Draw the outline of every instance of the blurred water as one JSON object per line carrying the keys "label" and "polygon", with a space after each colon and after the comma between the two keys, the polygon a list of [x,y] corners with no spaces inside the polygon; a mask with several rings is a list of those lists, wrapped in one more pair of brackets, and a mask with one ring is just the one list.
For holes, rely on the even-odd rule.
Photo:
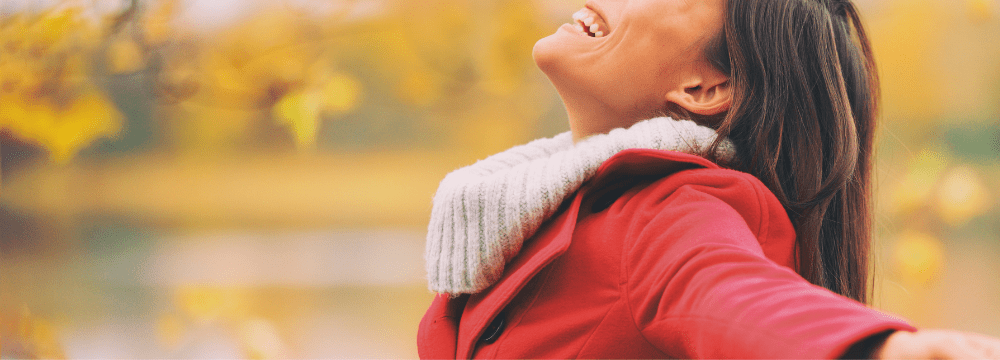
{"label": "blurred water", "polygon": [[[246,231],[183,236],[167,233],[162,229],[122,228],[105,219],[103,224],[81,225],[89,229],[72,252],[44,257],[3,259],[4,291],[16,290],[0,302],[0,309],[14,309],[29,303],[34,316],[52,323],[65,354],[71,358],[244,358],[264,350],[264,357],[345,358],[415,358],[416,324],[432,297],[425,287],[422,262],[423,240],[421,231],[379,230],[312,232]],[[271,349],[252,349],[262,336],[271,339]]]}

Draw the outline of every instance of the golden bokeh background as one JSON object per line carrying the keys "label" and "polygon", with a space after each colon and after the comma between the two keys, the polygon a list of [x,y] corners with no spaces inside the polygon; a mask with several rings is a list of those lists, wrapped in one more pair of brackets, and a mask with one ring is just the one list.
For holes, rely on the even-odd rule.
{"label": "golden bokeh background", "polygon": [[[581,0],[0,0],[0,358],[415,358],[416,326],[432,297],[423,284],[423,239],[435,185],[447,172],[514,145],[568,130],[559,97],[531,61],[531,47],[583,5]],[[923,327],[946,327],[1000,336],[1000,44],[1000,0],[860,0],[882,74],[884,106],[880,124],[877,171],[874,306],[903,316]]]}

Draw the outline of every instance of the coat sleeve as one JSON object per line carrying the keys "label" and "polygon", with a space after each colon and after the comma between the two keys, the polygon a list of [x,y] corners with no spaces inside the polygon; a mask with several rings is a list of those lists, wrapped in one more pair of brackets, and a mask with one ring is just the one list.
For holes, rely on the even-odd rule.
{"label": "coat sleeve", "polygon": [[650,344],[677,358],[835,358],[841,356],[854,344],[868,337],[890,330],[916,330],[905,322],[809,283],[791,269],[777,264],[766,256],[758,239],[766,239],[767,226],[752,223],[777,202],[769,192],[759,189],[764,186],[748,175],[720,181],[704,181],[706,177],[695,174],[687,179],[673,179],[685,182],[683,186],[669,187],[639,213],[645,225],[635,231],[634,242],[627,247],[624,261],[626,265],[628,300],[635,324]]}

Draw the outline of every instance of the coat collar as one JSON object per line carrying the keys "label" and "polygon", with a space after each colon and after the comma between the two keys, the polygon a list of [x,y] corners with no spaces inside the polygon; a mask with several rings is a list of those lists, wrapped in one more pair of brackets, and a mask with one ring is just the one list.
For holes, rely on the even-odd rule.
{"label": "coat collar", "polygon": [[719,140],[715,130],[690,121],[661,117],[638,122],[627,128],[620,128],[592,136],[574,143],[569,132],[517,146],[449,173],[441,182],[435,194],[428,228],[425,252],[428,286],[432,291],[453,294],[478,294],[498,281],[503,275],[505,266],[519,253],[525,241],[531,238],[549,218],[597,173],[598,168],[610,158],[626,149],[652,149],[678,151],[696,154],[714,152],[717,158],[726,159],[734,155],[732,143],[727,139]]}
{"label": "coat collar", "polygon": [[568,206],[537,233],[531,240],[527,242],[521,252],[506,268],[501,280],[481,293],[471,296],[466,304],[458,326],[456,358],[470,358],[476,343],[486,327],[527,283],[547,265],[569,249],[578,218],[581,203],[587,194],[601,189],[615,182],[635,176],[665,176],[684,170],[696,168],[720,168],[716,164],[697,156],[678,152],[648,149],[629,149],[616,154],[602,164],[593,178],[574,195]]}
{"label": "coat collar", "polygon": [[718,165],[702,157],[680,152],[649,149],[628,149],[620,152],[610,158],[599,167],[595,175],[590,181],[588,188],[595,189],[600,189],[624,177],[635,176],[666,176],[684,170],[695,168],[720,168]]}

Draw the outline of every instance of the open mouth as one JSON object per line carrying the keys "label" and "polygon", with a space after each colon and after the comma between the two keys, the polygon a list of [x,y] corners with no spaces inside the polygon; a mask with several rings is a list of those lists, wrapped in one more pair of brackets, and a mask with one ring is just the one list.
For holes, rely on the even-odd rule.
{"label": "open mouth", "polygon": [[577,30],[586,35],[592,37],[603,37],[610,33],[610,28],[605,20],[596,12],[588,8],[585,8],[573,14],[573,18],[575,22],[574,26]]}

